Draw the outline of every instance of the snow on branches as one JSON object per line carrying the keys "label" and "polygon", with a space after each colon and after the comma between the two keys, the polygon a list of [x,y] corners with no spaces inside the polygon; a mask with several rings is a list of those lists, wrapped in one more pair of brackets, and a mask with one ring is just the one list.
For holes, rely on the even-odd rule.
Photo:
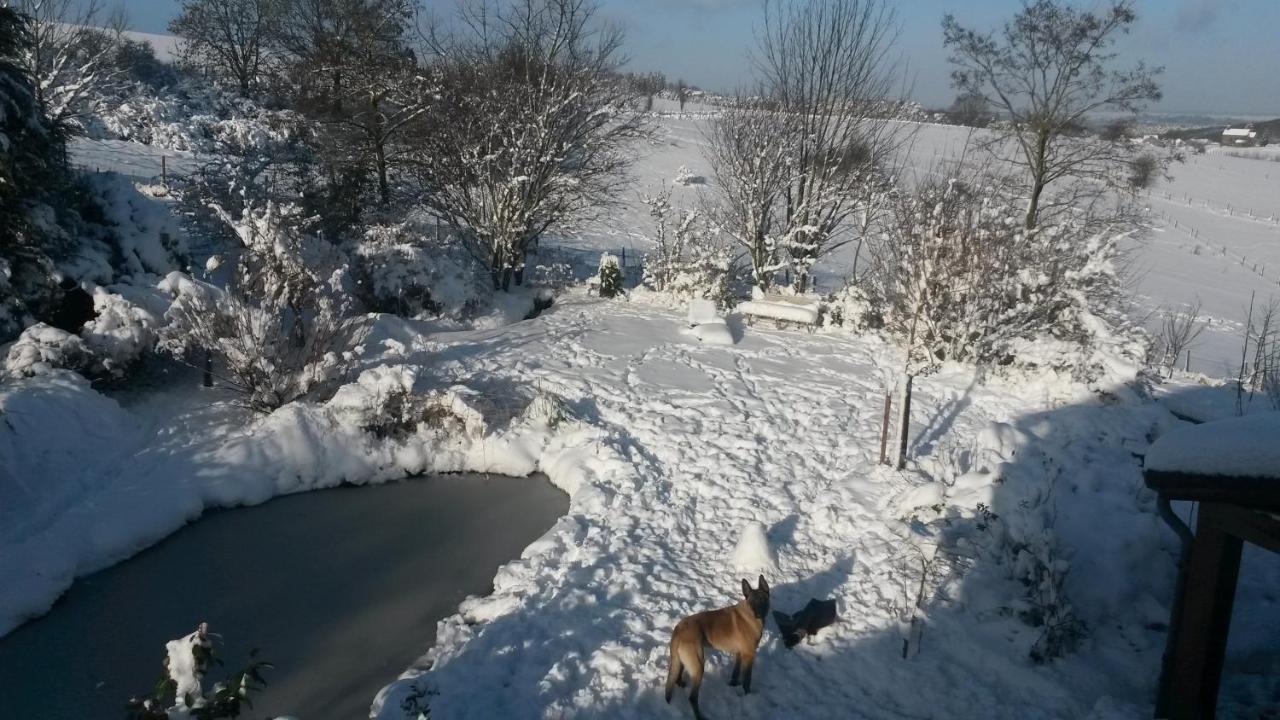
{"label": "snow on branches", "polygon": [[645,256],[643,282],[646,287],[682,299],[702,298],[714,300],[721,308],[732,304],[733,287],[737,274],[735,258],[722,233],[708,222],[705,214],[696,210],[681,210],[678,218],[672,215],[676,212],[670,203],[670,191],[665,188],[654,195],[641,198],[653,219],[652,251]]}
{"label": "snow on branches", "polygon": [[219,208],[214,210],[232,229],[243,245],[235,277],[227,290],[183,278],[168,284],[176,296],[166,315],[169,324],[160,332],[160,347],[179,358],[189,358],[198,351],[210,354],[225,368],[224,383],[239,393],[245,405],[257,411],[270,411],[296,399],[332,390],[354,367],[366,329],[364,318],[351,316],[351,301],[343,285],[346,268],[336,250],[305,231],[306,219],[300,217],[296,208],[269,204],[260,211],[249,207],[238,220]]}
{"label": "snow on branches", "polygon": [[[907,344],[909,371],[924,371],[945,360],[997,364],[1068,365],[1081,370],[1092,361],[1079,353],[1112,334],[1106,320],[1116,320],[1122,292],[1116,264],[1118,258],[1117,237],[1092,233],[1065,214],[1028,231],[1025,227],[1025,201],[989,182],[951,179],[923,181],[913,192],[897,194],[892,200],[885,230],[872,241],[873,267],[868,275],[866,289],[888,329]],[[1123,355],[1141,345],[1121,342],[1117,348]],[[1037,351],[1037,344],[1053,345],[1054,353]],[[1062,353],[1064,343],[1076,348]]]}

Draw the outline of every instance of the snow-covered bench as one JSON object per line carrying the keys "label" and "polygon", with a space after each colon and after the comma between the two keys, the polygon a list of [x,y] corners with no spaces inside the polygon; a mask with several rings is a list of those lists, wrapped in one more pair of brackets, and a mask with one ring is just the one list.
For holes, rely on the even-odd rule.
{"label": "snow-covered bench", "polygon": [[739,304],[736,309],[746,318],[749,324],[754,324],[755,318],[764,318],[773,320],[776,326],[781,328],[789,324],[806,325],[811,329],[819,322],[821,305],[818,297],[803,295],[764,294],[751,300]]}
{"label": "snow-covered bench", "polygon": [[688,312],[688,321],[691,333],[701,341],[711,344],[733,345],[732,334],[725,320],[719,313],[714,302],[710,300],[700,299],[690,300]]}

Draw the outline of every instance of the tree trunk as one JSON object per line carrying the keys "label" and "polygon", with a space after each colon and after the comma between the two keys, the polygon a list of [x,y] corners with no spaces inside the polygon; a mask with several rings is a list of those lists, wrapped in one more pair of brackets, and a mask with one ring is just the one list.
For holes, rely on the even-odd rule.
{"label": "tree trunk", "polygon": [[1026,229],[1032,229],[1037,226],[1040,199],[1047,183],[1045,179],[1048,172],[1046,165],[1048,148],[1050,138],[1047,130],[1041,129],[1037,135],[1036,154],[1030,161],[1032,173],[1033,185],[1025,225]]}
{"label": "tree trunk", "polygon": [[1035,228],[1038,220],[1039,202],[1044,189],[1044,185],[1039,179],[1035,179],[1030,199],[1029,206],[1025,222],[1025,228],[1029,230]]}
{"label": "tree trunk", "polygon": [[381,203],[384,207],[389,205],[389,187],[385,144],[380,140],[375,141],[375,157],[377,170],[378,182]]}

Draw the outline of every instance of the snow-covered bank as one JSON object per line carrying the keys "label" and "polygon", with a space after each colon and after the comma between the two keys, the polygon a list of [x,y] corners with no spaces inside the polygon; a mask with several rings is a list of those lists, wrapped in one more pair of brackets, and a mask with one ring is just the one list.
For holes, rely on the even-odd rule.
{"label": "snow-covered bank", "polygon": [[[198,517],[205,509],[257,504],[279,495],[349,483],[362,484],[430,473],[470,471],[525,476],[544,466],[558,467],[565,449],[588,443],[598,434],[593,429],[564,422],[554,434],[538,411],[508,416],[500,427],[411,429],[405,437],[380,439],[361,428],[360,412],[381,407],[391,383],[414,377],[406,368],[377,368],[326,404],[293,403],[262,419],[249,416],[219,392],[193,393],[197,377],[157,395],[143,395],[134,413],[96,392],[81,377],[65,371],[0,384],[0,570],[0,635],[47,609],[74,579],[135,554]],[[439,394],[459,416],[469,411],[468,399],[446,388]],[[575,468],[555,473],[558,486],[571,493],[582,480]]]}

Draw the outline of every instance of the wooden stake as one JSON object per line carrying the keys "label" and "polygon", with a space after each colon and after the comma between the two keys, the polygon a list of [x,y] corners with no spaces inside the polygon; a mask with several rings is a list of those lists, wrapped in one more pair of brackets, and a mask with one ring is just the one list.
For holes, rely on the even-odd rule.
{"label": "wooden stake", "polygon": [[879,462],[882,466],[888,464],[887,451],[890,424],[892,400],[892,391],[886,390],[884,402],[880,448],[880,458]]}

